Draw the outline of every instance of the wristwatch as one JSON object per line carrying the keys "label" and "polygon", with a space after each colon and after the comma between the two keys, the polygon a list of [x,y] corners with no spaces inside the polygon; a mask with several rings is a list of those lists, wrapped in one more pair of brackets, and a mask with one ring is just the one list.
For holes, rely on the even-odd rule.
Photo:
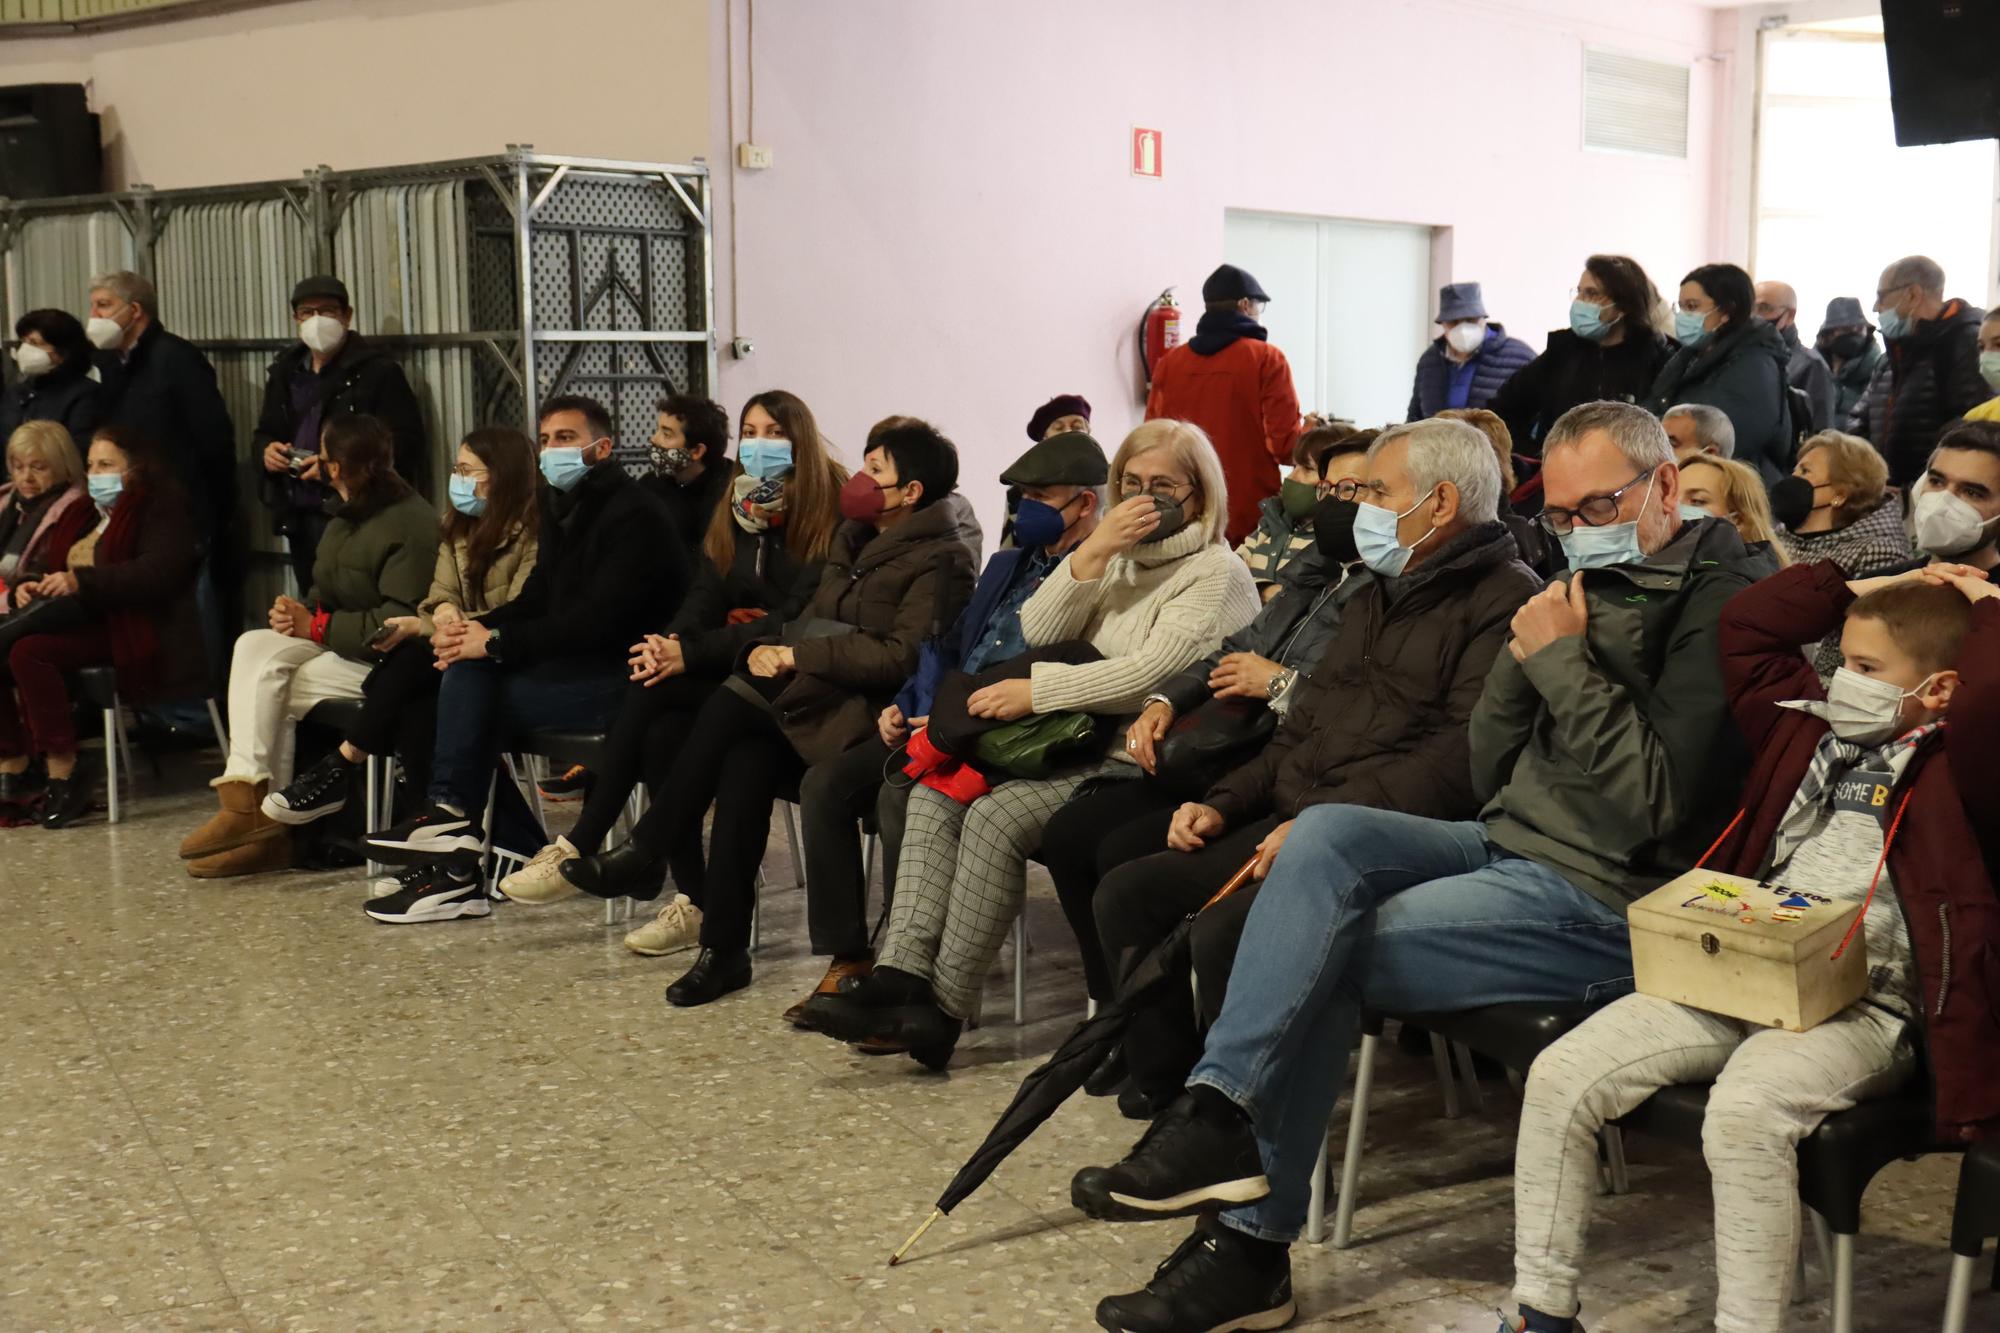
{"label": "wristwatch", "polygon": [[486,656],[488,660],[498,663],[502,658],[501,644],[502,636],[502,631],[498,629],[490,629],[485,645]]}
{"label": "wristwatch", "polygon": [[1292,669],[1282,669],[1271,677],[1267,685],[1267,695],[1270,700],[1276,701],[1289,690],[1296,679],[1297,673]]}

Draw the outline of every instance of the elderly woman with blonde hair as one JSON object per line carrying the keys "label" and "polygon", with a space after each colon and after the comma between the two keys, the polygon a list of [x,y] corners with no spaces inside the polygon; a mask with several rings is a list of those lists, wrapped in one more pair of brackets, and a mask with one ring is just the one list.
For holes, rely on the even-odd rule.
{"label": "elderly woman with blonde hair", "polygon": [[[1221,465],[1205,433],[1189,423],[1163,419],[1144,423],[1124,439],[1110,468],[1116,502],[1095,531],[1058,566],[1021,608],[1021,625],[1030,650],[1081,641],[1092,649],[1088,662],[1036,661],[1025,675],[976,688],[966,703],[970,716],[1004,722],[1034,715],[1084,712],[1121,724],[1140,712],[1149,694],[1255,616],[1259,604],[1251,574],[1222,540],[1229,507]],[[1053,777],[1003,779],[967,804],[925,785],[912,790],[889,923],[874,971],[846,994],[815,996],[802,1011],[802,1023],[839,1039],[864,1042],[878,1050],[904,1050],[932,1069],[947,1064],[965,1022],[975,1016],[984,979],[1024,902],[1026,864],[1051,816],[1108,760],[1099,755]],[[1123,737],[1123,726],[1100,727],[1104,736]]]}

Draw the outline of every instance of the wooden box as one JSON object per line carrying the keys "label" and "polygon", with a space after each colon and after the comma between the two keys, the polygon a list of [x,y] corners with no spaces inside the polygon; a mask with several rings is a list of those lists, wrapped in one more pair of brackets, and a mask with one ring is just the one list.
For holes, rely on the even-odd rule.
{"label": "wooden box", "polygon": [[1820,894],[1699,869],[1682,875],[1629,906],[1628,915],[1637,991],[1765,1026],[1803,1032],[1863,997],[1867,983],[1865,930],[1859,927],[1839,958],[1832,957],[1861,909],[1861,903],[1834,901]]}

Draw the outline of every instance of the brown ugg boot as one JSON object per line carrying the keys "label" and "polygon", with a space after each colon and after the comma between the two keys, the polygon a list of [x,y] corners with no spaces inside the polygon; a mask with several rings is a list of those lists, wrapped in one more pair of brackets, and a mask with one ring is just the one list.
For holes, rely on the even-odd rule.
{"label": "brown ugg boot", "polygon": [[263,814],[261,807],[268,785],[266,781],[229,780],[215,783],[220,803],[220,811],[184,839],[178,853],[185,860],[208,857],[260,840],[272,838],[283,831],[283,826]]}
{"label": "brown ugg boot", "polygon": [[278,826],[275,836],[261,836],[218,853],[185,862],[189,876],[199,879],[215,879],[236,877],[289,869],[293,864],[293,843],[288,829]]}

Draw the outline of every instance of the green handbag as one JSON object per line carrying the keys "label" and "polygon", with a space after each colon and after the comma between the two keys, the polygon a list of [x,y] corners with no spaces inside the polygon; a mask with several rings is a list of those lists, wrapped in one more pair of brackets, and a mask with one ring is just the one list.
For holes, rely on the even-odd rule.
{"label": "green handbag", "polygon": [[983,732],[976,740],[973,759],[983,769],[1002,772],[1014,778],[1046,778],[1088,757],[1098,743],[1098,719],[1092,714],[1077,712],[1058,712],[1025,717]]}

